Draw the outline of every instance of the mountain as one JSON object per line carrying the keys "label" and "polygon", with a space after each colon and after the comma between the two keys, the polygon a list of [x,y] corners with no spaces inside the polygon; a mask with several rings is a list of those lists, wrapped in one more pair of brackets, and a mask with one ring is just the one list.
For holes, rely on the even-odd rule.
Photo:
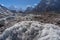
{"label": "mountain", "polygon": [[5,7],[0,4],[0,14],[7,15],[13,15],[13,14],[9,9]]}
{"label": "mountain", "polygon": [[10,8],[8,9],[13,10],[17,10],[16,6],[12,5],[8,7]]}
{"label": "mountain", "polygon": [[25,11],[25,13],[30,13],[33,9],[33,7],[27,7]]}
{"label": "mountain", "polygon": [[16,13],[17,11],[17,10],[16,6],[12,5],[7,9],[10,9],[11,12]]}
{"label": "mountain", "polygon": [[51,11],[57,11],[55,12],[60,11],[60,0],[41,0],[40,3],[32,10],[39,12]]}

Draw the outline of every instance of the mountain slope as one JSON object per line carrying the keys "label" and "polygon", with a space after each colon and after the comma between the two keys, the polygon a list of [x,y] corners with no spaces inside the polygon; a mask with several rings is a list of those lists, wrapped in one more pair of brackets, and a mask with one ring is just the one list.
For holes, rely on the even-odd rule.
{"label": "mountain slope", "polygon": [[10,10],[5,7],[1,5],[0,6],[0,14],[7,15],[12,15],[13,13],[9,11]]}
{"label": "mountain slope", "polygon": [[50,11],[60,11],[60,0],[41,0],[39,4],[36,6],[34,10],[39,12]]}

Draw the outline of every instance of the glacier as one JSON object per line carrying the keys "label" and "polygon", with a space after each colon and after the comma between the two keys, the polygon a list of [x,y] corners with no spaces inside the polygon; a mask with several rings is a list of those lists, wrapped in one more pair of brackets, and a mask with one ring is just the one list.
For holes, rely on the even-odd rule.
{"label": "glacier", "polygon": [[46,23],[42,23],[38,21],[22,21],[18,23],[11,27],[6,29],[1,35],[0,33],[0,40],[60,40],[60,26],[53,24]]}

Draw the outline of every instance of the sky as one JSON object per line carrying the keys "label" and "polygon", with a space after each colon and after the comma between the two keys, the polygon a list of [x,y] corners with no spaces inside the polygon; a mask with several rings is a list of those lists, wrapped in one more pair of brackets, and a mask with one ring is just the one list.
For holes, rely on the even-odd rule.
{"label": "sky", "polygon": [[24,9],[29,6],[33,6],[37,5],[40,1],[41,0],[0,0],[0,4],[4,5],[6,7],[15,6],[16,8],[20,8]]}

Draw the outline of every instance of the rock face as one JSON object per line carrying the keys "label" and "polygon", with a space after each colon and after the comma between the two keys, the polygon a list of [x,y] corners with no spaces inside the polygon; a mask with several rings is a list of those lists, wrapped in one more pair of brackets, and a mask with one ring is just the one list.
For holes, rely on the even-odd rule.
{"label": "rock face", "polygon": [[60,0],[41,0],[39,4],[38,4],[34,10],[39,12],[46,11],[60,11]]}
{"label": "rock face", "polygon": [[3,34],[0,35],[0,40],[60,40],[60,27],[53,24],[47,24],[41,23],[37,21],[24,21],[20,22],[11,27],[6,29],[3,33]]}

